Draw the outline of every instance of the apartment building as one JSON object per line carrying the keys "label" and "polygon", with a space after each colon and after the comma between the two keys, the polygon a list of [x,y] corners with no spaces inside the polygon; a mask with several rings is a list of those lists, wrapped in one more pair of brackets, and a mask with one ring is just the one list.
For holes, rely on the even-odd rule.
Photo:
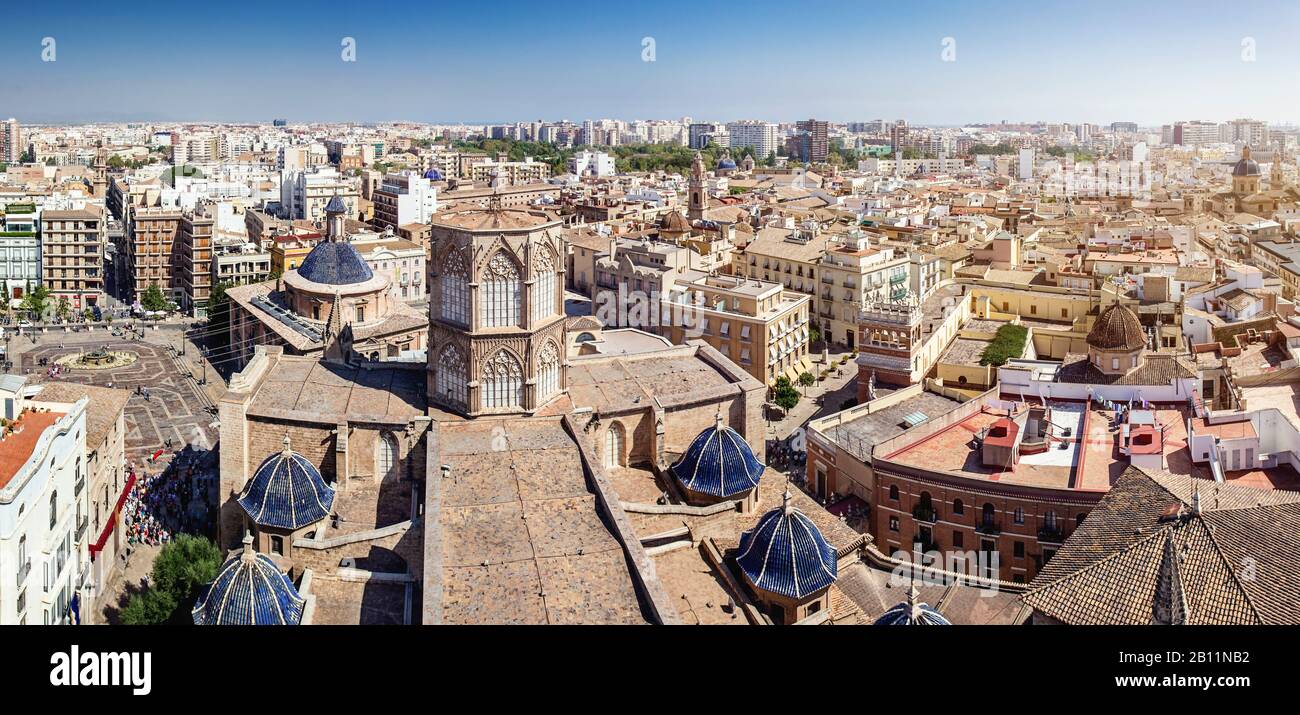
{"label": "apartment building", "polygon": [[41,275],[40,241],[38,236],[35,206],[31,203],[11,203],[0,214],[0,288],[1,298],[16,299],[23,297],[28,286],[34,287],[40,283]]}
{"label": "apartment building", "polygon": [[374,237],[354,237],[351,243],[376,275],[384,275],[389,277],[392,289],[403,301],[416,301],[425,298],[427,288],[424,281],[426,266],[426,252],[423,245],[398,237],[391,230]]}
{"label": "apartment building", "polygon": [[272,253],[252,243],[238,241],[219,244],[213,249],[212,266],[212,274],[216,284],[241,285],[260,282],[268,279],[272,272]]}
{"label": "apartment building", "polygon": [[97,207],[77,210],[59,211],[44,211],[41,216],[40,227],[42,282],[52,293],[56,300],[66,298],[72,310],[81,310],[97,304],[104,294],[104,248],[106,225],[103,210]]}
{"label": "apartment building", "polygon": [[839,238],[829,245],[819,262],[819,275],[816,317],[825,340],[851,348],[855,346],[858,330],[858,313],[867,302],[898,301],[908,296],[909,260],[906,255],[896,256],[894,248],[872,247],[867,234],[856,232]]}
{"label": "apartment building", "polygon": [[213,246],[213,234],[216,221],[209,204],[201,204],[192,211],[185,211],[180,222],[179,241],[175,264],[176,282],[180,290],[180,299],[178,303],[184,312],[196,318],[206,317],[212,286]]}
{"label": "apartment building", "polygon": [[729,146],[734,149],[748,147],[752,148],[756,159],[761,160],[765,159],[777,151],[779,147],[779,129],[776,123],[757,120],[742,120],[726,124],[729,141]]}
{"label": "apartment building", "polygon": [[16,119],[11,118],[0,123],[0,163],[18,163],[25,150],[22,140],[20,125]]}
{"label": "apartment building", "polygon": [[89,574],[81,579],[84,606],[79,609],[80,622],[87,624],[98,623],[103,616],[88,606],[103,594],[123,562],[119,557],[127,542],[127,535],[119,527],[122,509],[135,478],[127,471],[124,447],[125,431],[125,407],[132,394],[127,390],[56,381],[42,384],[31,398],[31,406],[59,412],[83,399],[89,400],[86,410],[84,488],[74,481],[73,490],[77,502],[75,523],[78,552],[84,549],[89,556]]}
{"label": "apartment building", "polygon": [[166,296],[180,304],[183,290],[177,281],[174,271],[177,262],[173,252],[179,249],[179,242],[183,213],[179,208],[167,207],[148,207],[131,210],[125,241],[126,271],[132,286],[134,301],[140,301],[150,286],[157,285]]}
{"label": "apartment building", "polygon": [[287,218],[324,221],[326,217],[325,207],[334,196],[339,196],[347,209],[346,217],[356,218],[359,214],[360,193],[356,185],[331,168],[318,168],[310,171],[284,171],[281,178],[281,204]]}
{"label": "apartment building", "polygon": [[312,249],[324,237],[318,232],[306,232],[304,233],[280,233],[269,237],[268,241],[269,245],[271,275],[282,275],[292,270],[296,270]]}
{"label": "apartment building", "polygon": [[820,263],[827,250],[829,236],[821,234],[819,226],[813,221],[801,226],[766,227],[759,230],[745,248],[743,254],[733,261],[733,273],[767,281],[779,282],[787,289],[802,292],[814,297],[814,311],[820,311],[817,276],[820,272]]}
{"label": "apartment building", "polygon": [[0,438],[0,531],[0,625],[69,624],[69,606],[88,572],[85,544],[85,470],[87,398],[54,409],[30,405],[25,395],[25,379],[17,376],[0,376],[0,400],[8,423]]}
{"label": "apartment building", "polygon": [[475,183],[483,183],[499,180],[512,184],[517,184],[546,181],[551,175],[551,167],[547,163],[536,161],[531,157],[527,157],[522,161],[510,161],[503,159],[493,160],[484,156],[465,163],[461,171],[461,177]]}
{"label": "apartment building", "polygon": [[437,209],[437,188],[432,185],[430,180],[413,171],[385,174],[378,188],[372,195],[374,206],[374,221],[379,225],[395,229],[410,224],[424,224],[429,222]]}
{"label": "apartment building", "polygon": [[660,308],[660,316],[678,316],[671,322],[662,319],[654,330],[679,345],[696,338],[702,339],[764,384],[772,387],[780,376],[796,381],[800,373],[813,370],[809,358],[809,296],[786,290],[777,283],[729,275],[712,275],[691,271],[667,294]]}

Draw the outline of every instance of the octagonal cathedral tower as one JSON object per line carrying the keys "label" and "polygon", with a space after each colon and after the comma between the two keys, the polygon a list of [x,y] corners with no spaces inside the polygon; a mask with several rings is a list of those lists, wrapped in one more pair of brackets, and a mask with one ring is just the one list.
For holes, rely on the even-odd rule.
{"label": "octagonal cathedral tower", "polygon": [[430,324],[426,390],[431,405],[469,416],[496,414],[531,414],[563,393],[565,382],[565,321],[563,295],[565,264],[561,222],[540,211],[502,207],[494,195],[486,207],[437,214],[432,222],[428,283],[430,290]]}

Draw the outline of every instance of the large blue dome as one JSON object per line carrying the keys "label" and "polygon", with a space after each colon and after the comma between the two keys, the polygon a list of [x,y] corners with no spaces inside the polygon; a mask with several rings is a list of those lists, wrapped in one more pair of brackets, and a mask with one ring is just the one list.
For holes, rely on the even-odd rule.
{"label": "large blue dome", "polygon": [[757,458],[749,445],[736,431],[724,425],[720,414],[714,427],[706,429],[696,437],[676,464],[671,467],[672,472],[680,484],[686,489],[720,498],[732,497],[757,486],[765,467]]}
{"label": "large blue dome", "polygon": [[299,276],[312,282],[329,285],[347,285],[365,282],[374,276],[370,267],[352,245],[345,241],[337,241],[323,240],[311,250],[298,269]]}
{"label": "large blue dome", "polygon": [[294,586],[269,557],[251,551],[251,537],[246,537],[244,552],[231,558],[223,564],[214,580],[201,594],[192,612],[195,625],[300,625],[305,603]]}
{"label": "large blue dome", "polygon": [[909,589],[908,600],[900,603],[888,610],[875,621],[873,625],[951,625],[949,621],[936,609],[924,603],[920,603],[917,590],[914,584]]}
{"label": "large blue dome", "polygon": [[317,468],[303,456],[289,449],[289,440],[286,436],[284,450],[265,459],[244,488],[238,502],[254,522],[260,526],[294,530],[321,520],[329,514],[334,501],[335,490],[325,482]]}
{"label": "large blue dome", "polygon": [[804,514],[790,505],[790,495],[787,488],[783,505],[764,514],[755,527],[741,535],[737,559],[738,566],[755,587],[790,598],[801,599],[832,584],[837,578],[838,559],[836,551],[824,538],[813,522]]}

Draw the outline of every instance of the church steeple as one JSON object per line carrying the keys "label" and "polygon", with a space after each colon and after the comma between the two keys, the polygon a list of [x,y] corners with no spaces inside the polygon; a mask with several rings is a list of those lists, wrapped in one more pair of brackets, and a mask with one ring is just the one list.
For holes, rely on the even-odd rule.
{"label": "church steeple", "polygon": [[693,161],[688,186],[689,199],[687,217],[693,221],[703,219],[705,206],[704,164],[701,154],[697,150]]}

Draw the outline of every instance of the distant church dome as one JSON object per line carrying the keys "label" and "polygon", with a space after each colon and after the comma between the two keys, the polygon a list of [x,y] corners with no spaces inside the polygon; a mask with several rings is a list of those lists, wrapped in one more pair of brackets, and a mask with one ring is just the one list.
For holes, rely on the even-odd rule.
{"label": "distant church dome", "polygon": [[439,181],[443,180],[443,175],[437,168],[431,168],[424,173],[424,178],[433,181]]}
{"label": "distant church dome", "polygon": [[684,215],[678,211],[673,211],[662,215],[659,224],[659,229],[664,232],[681,233],[689,232],[690,228],[689,223]]}
{"label": "distant church dome", "polygon": [[790,494],[787,487],[783,505],[764,514],[753,529],[742,534],[736,562],[751,584],[764,591],[795,599],[802,599],[832,584],[837,578],[837,554],[810,519],[790,504]]}
{"label": "distant church dome", "polygon": [[716,168],[720,170],[733,170],[737,168],[736,162],[729,157],[731,156],[724,156],[718,163]]}
{"label": "distant church dome", "polygon": [[743,437],[723,423],[719,414],[715,426],[706,429],[695,438],[677,463],[670,468],[677,481],[686,489],[718,498],[729,498],[752,489],[759,483],[764,467]]}
{"label": "distant church dome", "polygon": [[1248,145],[1243,148],[1241,159],[1233,166],[1232,175],[1236,177],[1256,176],[1260,176],[1261,172],[1258,163],[1251,158],[1251,150]]}
{"label": "distant church dome", "polygon": [[942,615],[938,610],[925,603],[919,602],[919,595],[914,584],[910,587],[907,600],[896,605],[877,618],[873,625],[951,625],[947,618]]}
{"label": "distant church dome", "polygon": [[289,449],[289,438],[285,436],[283,451],[265,459],[244,488],[238,502],[252,520],[260,526],[294,530],[319,521],[329,514],[334,502],[335,492],[324,480],[315,466],[307,458]]}
{"label": "distant church dome", "polygon": [[243,553],[231,558],[224,563],[212,583],[202,592],[191,614],[195,625],[299,625],[303,614],[305,602],[287,576],[281,573],[274,562],[267,556],[252,551],[252,536],[245,536]]}
{"label": "distant church dome", "polygon": [[1140,321],[1132,309],[1115,302],[1101,312],[1086,339],[1087,345],[1102,350],[1134,351],[1146,347],[1146,336]]}

